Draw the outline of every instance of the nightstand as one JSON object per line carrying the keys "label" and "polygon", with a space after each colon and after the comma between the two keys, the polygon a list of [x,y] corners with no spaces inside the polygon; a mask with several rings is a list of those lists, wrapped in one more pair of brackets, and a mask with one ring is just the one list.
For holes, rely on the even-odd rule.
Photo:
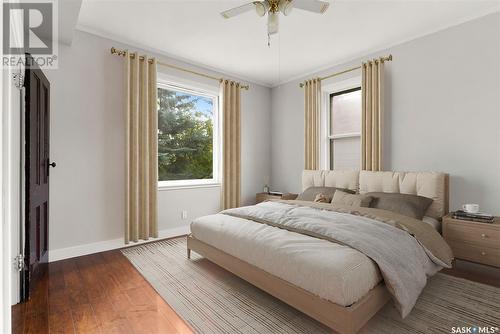
{"label": "nightstand", "polygon": [[455,258],[493,266],[500,267],[500,217],[496,217],[494,223],[490,224],[453,219],[451,213],[443,218],[443,237],[453,250]]}
{"label": "nightstand", "polygon": [[256,196],[256,203],[258,203],[262,202],[266,200],[275,199],[289,200],[293,200],[299,195],[297,194],[289,193],[285,193],[282,195],[272,195],[267,193],[261,192],[263,193],[257,193]]}

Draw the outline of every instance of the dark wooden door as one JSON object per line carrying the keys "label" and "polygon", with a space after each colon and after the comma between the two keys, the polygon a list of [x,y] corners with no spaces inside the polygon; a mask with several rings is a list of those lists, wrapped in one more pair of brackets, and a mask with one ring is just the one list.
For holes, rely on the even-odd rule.
{"label": "dark wooden door", "polygon": [[[50,139],[49,135],[50,125],[50,85],[42,70],[33,67],[25,70],[25,196],[25,249],[24,253],[25,259],[25,266],[22,277],[22,288],[21,295],[23,300],[28,299],[33,293],[42,277],[46,274],[48,259],[49,203],[49,147]],[[28,63],[34,64],[34,62],[28,60]],[[32,57],[27,54],[27,58]]]}

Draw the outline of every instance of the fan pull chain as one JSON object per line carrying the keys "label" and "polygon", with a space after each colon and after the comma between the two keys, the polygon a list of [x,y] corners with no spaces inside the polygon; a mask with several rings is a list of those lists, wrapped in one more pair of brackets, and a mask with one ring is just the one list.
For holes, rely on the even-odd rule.
{"label": "fan pull chain", "polygon": [[267,34],[268,38],[268,43],[267,44],[269,48],[270,46],[270,34],[269,33]]}

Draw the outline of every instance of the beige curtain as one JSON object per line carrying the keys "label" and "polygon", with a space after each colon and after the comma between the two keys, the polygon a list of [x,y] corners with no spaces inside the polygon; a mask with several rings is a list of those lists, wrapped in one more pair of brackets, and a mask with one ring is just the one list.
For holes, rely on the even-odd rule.
{"label": "beige curtain", "polygon": [[222,190],[222,208],[226,209],[240,206],[241,187],[241,144],[240,93],[241,89],[239,83],[227,80],[223,80],[220,85],[222,101],[222,130],[223,134],[222,149],[222,181],[223,185]]}
{"label": "beige curtain", "polygon": [[384,69],[383,60],[377,59],[362,64],[362,108],[361,143],[361,169],[364,170],[378,171],[382,170],[382,145],[383,106],[384,84],[383,86]]}
{"label": "beige curtain", "polygon": [[307,80],[304,85],[305,99],[305,169],[311,170],[315,170],[319,169],[320,160],[319,162],[320,143],[319,140],[320,132],[320,114],[321,92],[321,79],[315,79]]}
{"label": "beige curtain", "polygon": [[141,57],[136,53],[130,54],[126,52],[124,59],[125,102],[126,124],[126,196],[125,243],[158,236],[157,219],[157,104],[156,60],[145,57]]}

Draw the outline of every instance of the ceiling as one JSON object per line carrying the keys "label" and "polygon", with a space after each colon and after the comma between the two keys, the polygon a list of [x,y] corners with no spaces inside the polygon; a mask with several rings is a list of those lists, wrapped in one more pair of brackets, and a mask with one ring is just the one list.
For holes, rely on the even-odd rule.
{"label": "ceiling", "polygon": [[398,0],[385,1],[371,0],[330,0],[330,9],[322,15],[296,10],[286,17],[280,16],[280,33],[271,37],[271,47],[267,47],[266,18],[259,17],[252,11],[228,20],[222,18],[218,12],[243,4],[249,1],[179,0],[151,1],[83,0],[77,28],[144,48],[158,51],[177,58],[250,81],[270,86],[274,86],[325,67],[343,62],[496,11],[500,10],[500,1],[468,0],[464,1],[444,0],[424,0],[420,1]]}
{"label": "ceiling", "polygon": [[58,1],[58,20],[59,18],[58,27],[59,33],[58,37],[60,42],[64,44],[71,45],[73,38],[73,32],[78,19],[79,13],[81,6],[82,0],[66,0],[62,1]]}

